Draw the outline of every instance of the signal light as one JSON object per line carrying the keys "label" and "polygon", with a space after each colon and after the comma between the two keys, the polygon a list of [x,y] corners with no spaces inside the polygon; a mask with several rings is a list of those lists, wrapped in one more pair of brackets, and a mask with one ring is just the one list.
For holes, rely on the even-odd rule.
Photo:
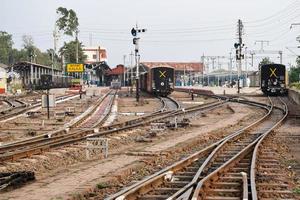
{"label": "signal light", "polygon": [[137,31],[133,28],[132,27],[131,32],[132,36],[136,36],[137,35]]}
{"label": "signal light", "polygon": [[133,38],[133,44],[137,44],[137,40],[139,40],[137,38]]}

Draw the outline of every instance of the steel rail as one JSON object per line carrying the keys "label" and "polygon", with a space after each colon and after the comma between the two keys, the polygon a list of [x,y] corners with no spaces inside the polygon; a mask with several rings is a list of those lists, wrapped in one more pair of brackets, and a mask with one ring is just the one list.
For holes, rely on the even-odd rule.
{"label": "steel rail", "polygon": [[[67,128],[63,128],[59,130],[49,133],[45,134],[32,138],[31,138],[24,140],[0,146],[0,154],[2,153],[3,154],[10,150],[12,150],[16,148],[27,148],[31,145],[35,145],[39,143],[44,142],[51,140],[59,140],[65,138],[70,138],[75,136],[81,133],[83,131],[77,130],[73,132],[68,134],[69,130],[70,131],[69,127]],[[109,94],[110,92],[100,98],[97,102],[92,108],[90,112],[82,118],[80,118],[80,122],[86,119],[96,110],[98,105],[100,105],[103,101]],[[101,125],[108,115],[108,112],[107,115],[102,119],[104,120],[100,121],[96,122],[95,125]],[[72,127],[78,126],[78,123],[75,123],[71,124],[71,128]],[[112,106],[111,102],[108,106],[109,106],[109,113],[110,111]],[[115,95],[117,93],[114,93],[114,97]]]}
{"label": "steel rail", "polygon": [[[17,108],[22,110],[18,110],[14,112],[5,114],[1,116],[0,115],[0,120],[4,120],[13,116],[18,115],[24,113],[25,113],[30,110],[38,107],[41,106],[41,102],[39,102],[32,104],[27,104],[23,102],[25,104],[19,107],[14,107],[9,111],[14,111],[15,109],[13,108]],[[72,96],[74,95],[67,95],[65,96],[57,97],[57,100],[63,98],[67,98]],[[20,102],[22,101],[16,100],[14,101],[18,101]]]}
{"label": "steel rail", "polygon": [[[108,198],[107,199],[107,200],[118,199],[135,199],[136,195],[142,194],[148,192],[152,186],[159,185],[163,184],[162,183],[164,181],[165,181],[164,177],[167,176],[170,171],[173,173],[184,167],[181,167],[180,169],[179,165],[181,165],[186,162],[190,164],[190,162],[187,162],[193,157],[194,161],[198,160],[199,158],[195,160],[194,156],[195,154],[177,163],[176,163],[170,167],[167,168],[160,171],[146,179],[143,180],[123,190]],[[251,125],[248,126],[224,138],[210,146],[205,149],[209,148],[211,152],[215,150],[217,146],[221,144],[223,142],[239,134],[245,130],[251,127]],[[194,181],[198,179],[199,178],[194,178],[193,181],[186,185],[180,190],[176,192],[170,197],[167,198],[169,199],[173,199],[180,195],[193,186],[196,182]],[[265,109],[269,111],[270,110],[268,106],[267,105],[261,106],[263,105],[259,104],[255,106]],[[253,125],[257,124],[261,119],[254,123]],[[161,183],[158,184],[159,180]],[[201,152],[203,151],[198,151]],[[185,166],[187,165],[182,165]]]}
{"label": "steel rail", "polygon": [[[219,177],[220,175],[221,174],[225,172],[235,165],[242,159],[247,155],[248,155],[252,152],[254,152],[253,150],[258,147],[262,140],[273,130],[285,119],[287,115],[286,112],[283,112],[283,116],[272,126],[265,130],[263,134],[262,134],[254,141],[245,148],[238,154],[232,158],[208,176],[201,180],[198,184],[196,189],[195,190],[192,198],[193,200],[198,199],[199,196],[201,196],[203,200],[205,194],[203,190],[205,186],[206,188],[210,185],[211,181],[209,180],[214,180],[218,179],[214,177]],[[277,107],[273,106],[272,105],[272,110],[273,112],[273,108],[278,109]],[[250,169],[251,161],[249,164],[249,171]],[[251,154],[254,156],[254,153]],[[251,188],[252,190],[252,186],[251,184]],[[279,110],[283,111],[280,109],[279,109]]]}
{"label": "steel rail", "polygon": [[58,130],[53,131],[33,137],[19,141],[12,142],[7,144],[4,144],[0,146],[0,153],[4,151],[8,151],[15,148],[19,148],[23,146],[27,146],[38,143],[47,139],[47,138],[62,135],[68,133],[69,129],[75,127],[81,122],[90,116],[90,114],[94,112],[97,107],[103,100],[111,91],[110,91],[97,100],[96,104],[91,107],[90,112],[87,112],[82,115],[75,120],[68,123],[67,124],[65,127],[61,128]]}
{"label": "steel rail", "polygon": [[[120,131],[129,130],[136,127],[145,125],[158,120],[165,119],[167,116],[172,117],[175,113],[171,112],[165,115],[160,115],[150,119],[133,124],[121,127],[122,128],[99,131],[99,133],[94,133],[94,129],[79,130],[79,131],[57,137],[45,138],[39,140],[46,141],[44,144],[40,144],[39,145],[40,141],[34,141],[35,146],[31,148],[25,148],[18,151],[13,152],[0,155],[0,161],[13,160],[39,153],[49,150],[51,148],[53,148],[82,141],[88,138],[93,137],[104,136],[110,134],[116,133]],[[219,102],[205,106],[201,106],[199,109],[193,108],[193,110],[188,110],[184,112],[180,110],[176,111],[177,115],[186,113],[198,110],[210,109],[210,108],[219,106],[225,103],[223,102]]]}
{"label": "steel rail", "polygon": [[205,169],[207,169],[209,164],[211,161],[217,154],[221,149],[223,147],[232,140],[239,137],[248,130],[262,122],[271,114],[273,106],[264,105],[263,107],[261,103],[259,103],[256,105],[255,102],[239,101],[236,102],[245,104],[255,106],[262,108],[267,110],[267,112],[263,117],[251,124],[245,127],[233,134],[229,137],[222,141],[206,159],[205,161],[199,169],[191,182],[180,190],[178,191],[170,197],[167,199],[175,199],[180,197],[181,195],[186,196],[191,196],[193,191],[191,188],[192,188],[196,185],[199,180],[201,175]]}
{"label": "steel rail", "polygon": [[268,131],[261,139],[257,144],[255,147],[252,157],[251,167],[250,172],[250,176],[251,192],[252,200],[258,200],[257,190],[256,181],[256,166],[258,155],[258,150],[264,140],[269,134],[271,131],[277,127],[287,118],[288,114],[288,107],[286,103],[280,98],[279,98],[282,103],[283,103],[284,107],[284,115],[282,119],[275,124],[273,129]]}

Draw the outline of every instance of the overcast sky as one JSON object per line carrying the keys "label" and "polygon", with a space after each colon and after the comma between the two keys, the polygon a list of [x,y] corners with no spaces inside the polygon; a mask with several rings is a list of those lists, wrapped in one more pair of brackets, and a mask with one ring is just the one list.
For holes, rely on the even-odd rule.
{"label": "overcast sky", "polygon": [[[300,30],[300,26],[295,26],[290,30],[291,23],[300,22],[300,1],[289,0],[159,0],[29,0],[0,0],[0,30],[5,31],[12,34],[16,49],[22,47],[22,34],[32,35],[36,46],[43,50],[54,47],[52,34],[57,17],[56,9],[60,6],[75,10],[78,15],[80,26],[79,38],[85,46],[99,46],[107,48],[108,64],[112,67],[123,62],[123,55],[127,55],[126,62],[129,63],[129,53],[134,50],[130,29],[137,23],[142,28],[147,28],[147,32],[140,35],[141,39],[140,52],[142,61],[200,61],[203,54],[209,56],[228,56],[236,40],[237,20],[242,19],[244,26],[244,42],[249,50],[257,50],[261,48],[259,44],[254,45],[256,40],[270,40],[269,45],[265,44],[265,50],[283,50],[284,64],[293,63],[296,55],[290,51],[298,52],[296,38]],[[228,58],[224,58],[219,61],[224,68],[228,67]],[[65,40],[69,41],[70,37],[60,37],[59,48]],[[278,55],[267,55],[275,62],[279,62]],[[263,55],[257,55],[255,59],[256,64]],[[250,65],[250,58],[246,64]]]}

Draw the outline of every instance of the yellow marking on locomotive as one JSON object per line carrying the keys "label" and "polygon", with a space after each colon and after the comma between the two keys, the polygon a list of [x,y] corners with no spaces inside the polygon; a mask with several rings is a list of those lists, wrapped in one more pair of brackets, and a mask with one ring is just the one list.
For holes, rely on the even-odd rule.
{"label": "yellow marking on locomotive", "polygon": [[270,68],[271,73],[270,76],[270,77],[275,76],[277,79],[277,77],[276,73],[275,73],[277,69],[275,67],[274,69]]}
{"label": "yellow marking on locomotive", "polygon": [[166,71],[162,72],[163,71],[159,71],[160,73],[160,77],[159,75],[160,79],[162,77],[166,78],[166,74],[165,76]]}

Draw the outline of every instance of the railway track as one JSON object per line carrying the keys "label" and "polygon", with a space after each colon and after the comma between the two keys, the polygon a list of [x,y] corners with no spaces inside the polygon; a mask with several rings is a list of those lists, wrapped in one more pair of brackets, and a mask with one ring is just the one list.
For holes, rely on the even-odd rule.
{"label": "railway track", "polygon": [[163,108],[161,109],[162,111],[166,110],[166,111],[170,110],[173,111],[177,110],[181,108],[180,103],[174,99],[170,97],[162,97],[160,98],[163,103]]}
{"label": "railway track", "polygon": [[27,107],[27,104],[25,102],[15,99],[8,99],[4,100],[1,100],[5,102],[9,105],[9,107],[5,109],[0,111],[0,120],[5,119],[14,115],[22,112],[23,109]]}
{"label": "railway track", "polygon": [[286,117],[287,113],[286,104],[282,109],[280,105],[276,106],[270,101],[271,105],[264,105],[260,103],[250,102],[243,100],[235,99],[231,101],[237,101],[258,107],[266,110],[265,116],[252,124],[234,133],[198,152],[186,158],[127,188],[106,199],[109,200],[115,199],[120,200],[143,199],[147,200],[154,199],[200,199],[223,200],[248,199],[249,174],[251,169],[256,169],[251,162],[256,143],[261,140],[282,121]]}
{"label": "railway track", "polygon": [[[105,95],[101,98],[97,102],[87,114],[73,122],[66,128],[49,133],[38,136],[24,140],[15,142],[0,146],[0,161],[13,160],[30,156],[31,155],[47,151],[52,148],[60,146],[60,144],[74,138],[82,137],[87,134],[84,130],[79,130],[82,128],[84,129],[86,125],[95,126],[99,126],[105,120],[109,113],[112,105],[113,99],[116,93],[116,92],[111,93],[111,91]],[[110,110],[102,110],[106,108]],[[106,100],[109,99],[109,101]]]}
{"label": "railway track", "polygon": [[[31,110],[37,108],[41,106],[41,102],[36,102],[32,104],[28,104],[22,101],[15,99],[10,99],[6,100],[2,100],[5,101],[10,105],[12,106],[6,110],[1,112],[0,119],[1,120],[3,121],[17,115],[19,115]],[[56,98],[56,101],[61,101],[63,100],[71,97],[75,95],[64,95]]]}
{"label": "railway track", "polygon": [[[195,112],[201,112],[205,110],[213,109],[226,103],[225,101],[217,101],[206,105],[197,106],[189,108],[185,112],[179,109],[166,111],[157,113],[153,113],[153,115],[145,116],[141,117],[141,118],[128,121],[125,123],[121,123],[105,127],[101,127],[95,132],[94,128],[79,127],[77,122],[76,124],[76,128],[72,129],[67,128],[58,132],[47,134],[33,138],[5,145],[0,146],[0,161],[5,162],[3,161],[15,160],[44,152],[54,148],[66,145],[72,144],[83,141],[90,137],[102,137],[122,131],[129,130],[139,126],[143,126],[155,121],[164,120],[171,118],[175,116]],[[108,105],[103,106],[108,108]],[[100,124],[96,125],[99,126]]]}

